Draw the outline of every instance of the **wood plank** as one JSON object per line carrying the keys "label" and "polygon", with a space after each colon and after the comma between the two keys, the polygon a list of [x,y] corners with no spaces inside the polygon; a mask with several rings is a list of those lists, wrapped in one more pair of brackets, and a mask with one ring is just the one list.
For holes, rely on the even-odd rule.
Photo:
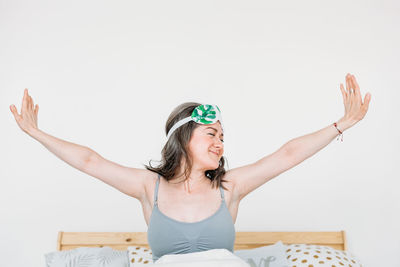
{"label": "wood plank", "polygon": [[[345,250],[347,249],[345,231],[338,231],[336,232],[236,232],[236,236],[234,248],[235,250],[242,249],[249,249],[273,244],[280,240],[285,244],[312,244],[332,247],[336,249]],[[147,236],[147,232],[59,232],[57,246],[57,250],[66,250],[81,247],[101,247],[108,246],[117,249],[124,250],[129,246],[139,246],[148,247]]]}
{"label": "wood plank", "polygon": [[147,244],[147,232],[63,232],[62,239],[62,245],[85,244],[89,245],[104,244],[124,244],[128,245],[143,244]]}
{"label": "wood plank", "polygon": [[[111,247],[112,249],[121,250],[127,250],[128,246],[124,245],[106,244],[102,244],[104,245],[66,245],[61,247],[61,251],[75,249],[75,248],[84,247]],[[140,247],[150,247],[147,245],[140,245]]]}
{"label": "wood plank", "polygon": [[274,243],[280,240],[284,243],[304,243],[309,244],[313,243],[318,244],[343,244],[343,236],[342,232],[236,232],[236,238],[235,243],[241,244],[242,243],[248,244],[267,243]]}

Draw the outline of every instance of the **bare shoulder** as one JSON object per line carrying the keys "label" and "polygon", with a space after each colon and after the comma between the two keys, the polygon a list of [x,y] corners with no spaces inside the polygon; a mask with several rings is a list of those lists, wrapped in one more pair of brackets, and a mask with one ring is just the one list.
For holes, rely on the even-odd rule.
{"label": "bare shoulder", "polygon": [[222,184],[226,189],[225,191],[224,189],[225,198],[228,204],[230,205],[235,203],[239,201],[239,195],[236,190],[237,186],[236,187],[234,176],[236,175],[231,170],[227,170],[225,174],[222,179],[227,182],[223,182]]}
{"label": "bare shoulder", "polygon": [[146,205],[153,206],[154,191],[155,189],[156,181],[158,177],[158,174],[155,172],[144,169],[143,172],[143,183],[145,192],[144,195],[143,199],[140,200],[142,204],[142,205]]}
{"label": "bare shoulder", "polygon": [[155,172],[145,169],[143,169],[144,184],[146,192],[147,191],[153,191],[155,188],[155,184],[158,177],[158,174]]}

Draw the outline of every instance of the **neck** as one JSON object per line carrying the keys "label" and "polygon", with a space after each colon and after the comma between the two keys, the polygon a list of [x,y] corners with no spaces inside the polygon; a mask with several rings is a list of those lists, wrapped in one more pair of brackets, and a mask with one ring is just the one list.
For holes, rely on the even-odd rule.
{"label": "neck", "polygon": [[203,187],[204,185],[208,185],[208,187],[211,183],[210,179],[205,176],[205,171],[200,169],[197,169],[193,166],[192,170],[188,177],[186,178],[183,172],[183,169],[179,172],[180,174],[170,181],[180,187],[182,187],[185,192],[190,193],[191,193],[196,189]]}

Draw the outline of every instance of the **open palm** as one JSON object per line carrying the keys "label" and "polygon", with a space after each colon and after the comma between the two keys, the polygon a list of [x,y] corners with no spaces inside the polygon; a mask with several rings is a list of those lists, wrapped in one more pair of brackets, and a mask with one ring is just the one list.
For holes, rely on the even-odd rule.
{"label": "open palm", "polygon": [[37,129],[38,127],[38,113],[39,107],[36,103],[35,107],[31,96],[28,94],[28,90],[26,89],[25,88],[24,93],[21,109],[21,113],[19,114],[15,106],[16,105],[12,105],[11,104],[10,109],[19,127],[25,132],[29,134],[29,132],[33,129]]}
{"label": "open palm", "polygon": [[364,97],[364,102],[362,102],[362,97],[359,86],[356,80],[354,75],[348,74],[346,76],[346,90],[344,89],[343,84],[340,84],[340,88],[342,93],[344,106],[345,108],[345,112],[344,119],[348,121],[353,125],[363,119],[367,112],[371,98],[371,94],[367,93]]}

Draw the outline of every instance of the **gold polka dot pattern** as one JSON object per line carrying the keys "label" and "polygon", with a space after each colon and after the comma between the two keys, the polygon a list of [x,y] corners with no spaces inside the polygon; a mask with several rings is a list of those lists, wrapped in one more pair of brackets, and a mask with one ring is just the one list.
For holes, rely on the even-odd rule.
{"label": "gold polka dot pattern", "polygon": [[293,244],[289,245],[286,245],[286,252],[287,258],[290,263],[289,267],[316,267],[320,266],[333,267],[361,267],[361,264],[350,252],[346,251],[337,250],[330,247],[324,246],[313,245],[303,244]]}
{"label": "gold polka dot pattern", "polygon": [[132,247],[128,247],[128,253],[130,265],[130,267],[147,266],[153,263],[151,250],[145,247],[136,247],[130,246]]}

